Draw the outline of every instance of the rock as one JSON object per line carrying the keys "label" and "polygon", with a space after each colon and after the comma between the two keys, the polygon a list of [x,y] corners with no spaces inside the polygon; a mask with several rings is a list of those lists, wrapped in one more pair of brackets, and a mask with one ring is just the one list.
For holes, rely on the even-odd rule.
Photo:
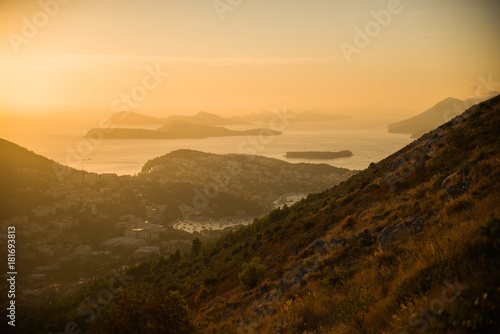
{"label": "rock", "polygon": [[284,333],[284,327],[280,325],[279,327],[278,325],[278,327],[274,333],[276,334],[280,334]]}
{"label": "rock", "polygon": [[299,251],[299,247],[293,243],[289,245],[288,249],[292,252],[295,254],[293,255],[297,255]]}
{"label": "rock", "polygon": [[238,304],[236,303],[227,303],[226,301],[225,305],[226,309],[235,310],[237,308]]}
{"label": "rock", "polygon": [[447,192],[447,194],[453,197],[461,195],[467,192],[470,187],[470,181],[465,178],[467,173],[462,169],[452,174],[445,178],[440,186]]}
{"label": "rock", "polygon": [[443,189],[446,189],[453,184],[457,183],[461,178],[460,170],[450,175],[444,179],[441,185],[442,190]]}
{"label": "rock", "polygon": [[253,292],[250,291],[246,292],[241,295],[241,299],[243,299],[251,295],[252,293]]}
{"label": "rock", "polygon": [[366,229],[361,233],[359,233],[355,235],[355,239],[357,239],[355,240],[363,238],[367,239],[370,238],[371,234],[369,230],[367,229]]}
{"label": "rock", "polygon": [[417,234],[421,232],[423,227],[423,218],[413,220],[409,219],[407,220],[398,222],[394,224],[383,229],[377,238],[377,242],[382,250],[383,249],[389,248],[398,244],[402,242],[408,234]]}
{"label": "rock", "polygon": [[346,239],[342,238],[338,239],[333,239],[328,242],[327,246],[333,248],[338,248],[342,246],[344,247],[348,247],[349,245],[348,241]]}
{"label": "rock", "polygon": [[466,181],[461,181],[454,184],[446,189],[447,194],[453,197],[459,196],[467,192],[470,187],[470,182]]}
{"label": "rock", "polygon": [[323,254],[327,252],[326,246],[325,242],[321,239],[317,239],[313,241],[308,247],[310,249],[315,253]]}
{"label": "rock", "polygon": [[236,320],[236,324],[237,328],[239,328],[246,327],[247,325],[247,323],[240,317]]}

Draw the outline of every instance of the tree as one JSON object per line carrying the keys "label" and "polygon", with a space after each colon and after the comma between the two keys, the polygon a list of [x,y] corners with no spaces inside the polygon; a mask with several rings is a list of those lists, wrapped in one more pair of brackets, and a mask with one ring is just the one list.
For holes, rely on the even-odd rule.
{"label": "tree", "polygon": [[267,269],[260,261],[260,257],[255,257],[248,263],[244,263],[242,270],[238,275],[239,280],[243,288],[248,290],[253,288],[263,281],[267,276]]}
{"label": "tree", "polygon": [[188,334],[196,332],[196,326],[191,319],[191,315],[187,304],[179,293],[161,289],[152,292],[151,297],[144,299],[125,295],[108,311],[103,312],[101,320],[94,328],[94,333],[117,333],[134,334],[138,333],[149,334]]}
{"label": "tree", "polygon": [[190,311],[187,304],[179,293],[177,292],[162,290],[157,290],[152,298],[146,306],[146,314],[148,321],[148,329],[145,333],[160,334],[184,334],[193,333],[196,331],[196,327],[194,323],[191,319]]}
{"label": "tree", "polygon": [[105,334],[106,333],[121,333],[125,334],[144,333],[142,325],[145,321],[145,315],[142,309],[143,305],[140,301],[125,294],[109,311],[103,312],[101,320],[94,328],[93,332]]}
{"label": "tree", "polygon": [[197,238],[193,240],[192,245],[192,253],[194,256],[198,256],[201,250],[202,244],[199,238]]}
{"label": "tree", "polygon": [[177,263],[181,258],[180,250],[178,249],[174,252],[176,253],[171,254],[169,260],[173,263]]}

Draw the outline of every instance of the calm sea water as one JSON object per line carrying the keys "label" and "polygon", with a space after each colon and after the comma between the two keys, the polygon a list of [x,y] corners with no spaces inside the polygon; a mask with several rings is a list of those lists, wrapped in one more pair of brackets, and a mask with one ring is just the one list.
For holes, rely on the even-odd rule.
{"label": "calm sea water", "polygon": [[[219,154],[253,152],[257,154],[294,163],[300,162],[321,163],[352,169],[364,169],[372,162],[377,162],[403,147],[412,141],[409,135],[391,134],[387,132],[386,123],[363,120],[348,119],[334,122],[317,122],[289,124],[280,136],[266,137],[263,144],[257,137],[254,141],[248,137],[232,137],[197,139],[159,140],[109,140],[91,142],[82,138],[89,128],[77,124],[60,128],[39,128],[29,127],[6,130],[0,136],[39,154],[69,166],[91,172],[126,174],[132,175],[138,173],[147,161],[178,149],[190,149]],[[348,150],[353,151],[354,157],[331,160],[314,160],[288,159],[283,156],[288,151],[339,151]],[[255,124],[250,126],[232,127],[236,129],[266,127],[266,124]]]}

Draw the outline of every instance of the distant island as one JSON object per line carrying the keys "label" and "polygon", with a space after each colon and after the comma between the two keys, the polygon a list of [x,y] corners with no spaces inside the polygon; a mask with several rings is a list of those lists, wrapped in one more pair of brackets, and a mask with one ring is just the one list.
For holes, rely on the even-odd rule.
{"label": "distant island", "polygon": [[109,123],[116,125],[125,125],[129,126],[142,125],[165,125],[175,121],[181,121],[193,124],[211,126],[222,126],[242,124],[249,124],[245,121],[232,118],[224,118],[212,113],[200,112],[192,116],[178,115],[174,115],[166,117],[157,117],[144,115],[132,112],[120,112],[112,115],[109,119]]}
{"label": "distant island", "polygon": [[[158,117],[145,115],[133,112],[126,111],[113,114],[108,120],[109,123],[118,126],[162,125],[166,125],[175,121],[181,121],[197,125],[216,126],[242,125],[254,123],[269,123],[277,115],[271,111],[256,112],[243,116],[231,117],[222,117],[216,114],[201,111],[196,114],[190,116],[184,115],[173,115],[166,117]],[[349,117],[340,114],[324,113],[309,111],[296,113],[287,111],[286,113],[294,123],[301,122],[323,122],[338,121]]]}
{"label": "distant island", "polygon": [[266,129],[255,129],[236,131],[238,130],[232,130],[222,127],[199,125],[192,124],[182,121],[173,121],[168,124],[156,130],[138,129],[116,128],[111,130],[101,131],[98,129],[93,129],[88,132],[85,137],[90,138],[97,132],[107,139],[199,139],[211,137],[244,136],[264,134],[280,135],[282,132]]}
{"label": "distant island", "polygon": [[347,149],[343,151],[336,152],[322,151],[306,151],[302,152],[298,151],[292,152],[287,152],[285,156],[286,158],[290,158],[313,159],[335,159],[339,158],[352,157],[353,153]]}

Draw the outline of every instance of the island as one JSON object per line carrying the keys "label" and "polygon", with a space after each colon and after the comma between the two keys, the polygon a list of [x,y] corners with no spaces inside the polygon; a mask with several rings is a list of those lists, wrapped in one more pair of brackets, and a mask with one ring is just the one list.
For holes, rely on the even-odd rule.
{"label": "island", "polygon": [[319,151],[306,151],[302,152],[298,151],[292,152],[286,152],[285,158],[289,158],[314,159],[335,159],[339,158],[352,157],[353,153],[348,150],[344,150],[339,152]]}
{"label": "island", "polygon": [[86,138],[101,137],[107,139],[199,139],[211,137],[244,136],[261,135],[261,134],[270,135],[280,135],[281,132],[268,129],[230,130],[224,127],[209,126],[192,124],[182,121],[173,121],[168,124],[156,130],[119,128],[109,129],[102,129],[96,128],[89,131],[85,136]]}

